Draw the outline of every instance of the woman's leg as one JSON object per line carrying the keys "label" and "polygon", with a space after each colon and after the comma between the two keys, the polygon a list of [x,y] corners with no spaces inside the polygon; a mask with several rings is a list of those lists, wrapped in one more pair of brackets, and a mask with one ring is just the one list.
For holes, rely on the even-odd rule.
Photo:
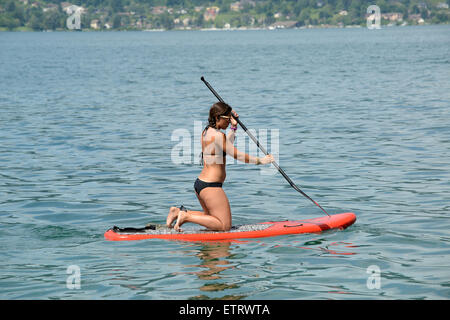
{"label": "woman's leg", "polygon": [[[166,221],[166,226],[170,228],[172,228],[172,226],[173,222],[177,219],[180,209],[176,207],[171,207],[168,215]],[[200,215],[206,215],[210,214],[204,202],[199,196],[196,191],[195,193],[203,209],[203,211],[194,211],[188,210],[189,214]]]}
{"label": "woman's leg", "polygon": [[207,214],[208,216],[209,212],[209,211],[205,203],[202,198],[201,198],[197,192],[195,192],[196,195],[203,209],[203,214]]}
{"label": "woman's leg", "polygon": [[177,222],[174,228],[178,231],[183,223],[190,222],[195,223],[206,227],[211,230],[217,230],[226,231],[231,228],[231,211],[228,199],[223,189],[216,187],[210,187],[202,189],[201,196],[197,195],[202,206],[207,213],[198,211],[179,211]]}

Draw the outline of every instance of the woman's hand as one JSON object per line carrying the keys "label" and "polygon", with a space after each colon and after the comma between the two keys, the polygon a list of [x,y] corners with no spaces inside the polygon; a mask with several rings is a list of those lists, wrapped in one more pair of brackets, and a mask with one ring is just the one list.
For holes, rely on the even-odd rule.
{"label": "woman's hand", "polygon": [[237,127],[237,123],[238,124],[235,118],[237,118],[240,116],[233,110],[231,111],[233,116],[231,117],[230,122],[233,127]]}
{"label": "woman's hand", "polygon": [[260,158],[260,159],[259,163],[262,164],[267,164],[271,163],[275,161],[272,155],[270,154],[269,154],[264,157],[265,158]]}

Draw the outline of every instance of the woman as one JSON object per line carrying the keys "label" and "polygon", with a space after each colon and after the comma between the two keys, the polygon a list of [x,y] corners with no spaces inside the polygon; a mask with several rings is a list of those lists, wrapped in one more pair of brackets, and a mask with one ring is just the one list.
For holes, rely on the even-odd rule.
{"label": "woman", "polygon": [[[202,156],[204,167],[194,185],[196,195],[204,211],[195,211],[187,210],[182,206],[181,208],[171,207],[166,221],[167,225],[170,229],[176,218],[175,230],[180,231],[181,225],[187,222],[195,223],[203,226],[211,230],[224,231],[230,230],[232,224],[230,204],[224,191],[222,185],[226,178],[225,161],[227,154],[238,160],[246,163],[259,164],[268,164],[274,161],[272,155],[268,155],[263,158],[254,157],[237,150],[233,145],[237,128],[237,122],[232,115],[237,119],[238,115],[230,106],[222,102],[217,102],[210,109],[207,127],[203,130],[201,138],[202,152]],[[227,136],[219,130],[228,128],[231,122],[231,129]]]}

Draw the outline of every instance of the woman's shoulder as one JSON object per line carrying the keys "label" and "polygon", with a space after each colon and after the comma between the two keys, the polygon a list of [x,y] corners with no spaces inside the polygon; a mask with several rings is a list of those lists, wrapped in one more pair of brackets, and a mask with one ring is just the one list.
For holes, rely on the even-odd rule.
{"label": "woman's shoulder", "polygon": [[221,131],[211,127],[207,129],[204,135],[205,138],[210,138],[207,140],[214,139],[226,138],[226,134]]}

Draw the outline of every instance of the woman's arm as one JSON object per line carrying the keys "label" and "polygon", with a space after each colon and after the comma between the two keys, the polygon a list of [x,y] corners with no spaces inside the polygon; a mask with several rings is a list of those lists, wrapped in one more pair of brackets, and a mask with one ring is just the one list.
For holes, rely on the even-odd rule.
{"label": "woman's arm", "polygon": [[220,138],[216,138],[215,141],[222,141],[221,146],[219,142],[218,147],[229,155],[237,160],[245,163],[260,164],[265,164],[270,163],[274,160],[272,156],[268,155],[263,158],[255,157],[238,150],[223,133],[218,133],[223,136]]}
{"label": "woman's arm", "polygon": [[235,138],[235,130],[230,129],[230,130],[227,135],[227,140],[230,141],[231,144],[234,144]]}
{"label": "woman's arm", "polygon": [[235,139],[235,135],[237,128],[237,120],[234,118],[238,118],[240,116],[233,110],[232,112],[233,116],[230,120],[231,126],[229,131],[227,135],[227,139],[229,140],[231,144],[234,144]]}

